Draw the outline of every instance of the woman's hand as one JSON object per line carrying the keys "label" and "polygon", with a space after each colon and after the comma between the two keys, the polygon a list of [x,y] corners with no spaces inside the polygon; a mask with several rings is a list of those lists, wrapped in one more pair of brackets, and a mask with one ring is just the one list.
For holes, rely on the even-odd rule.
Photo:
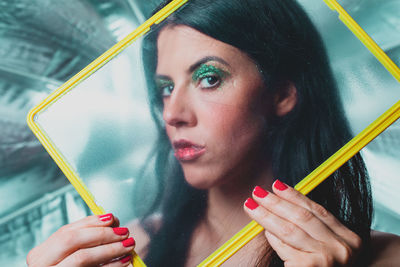
{"label": "woman's hand", "polygon": [[111,213],[99,216],[90,216],[76,222],[63,226],[43,243],[30,251],[27,257],[27,263],[29,267],[46,267],[51,266],[64,267],[77,266],[81,267],[86,266],[98,266],[100,265],[109,267],[126,266],[130,264],[131,254],[135,244],[134,238],[128,238],[129,232],[127,228],[116,227],[120,224],[118,220]]}
{"label": "woman's hand", "polygon": [[342,224],[330,213],[320,205],[314,202],[294,189],[277,180],[273,185],[273,192],[268,192],[260,187],[256,187],[253,192],[253,199],[249,198],[245,203],[245,209],[251,218],[256,221],[265,228],[265,235],[270,245],[284,262],[286,266],[348,266],[352,264],[361,248],[362,243],[360,237]]}

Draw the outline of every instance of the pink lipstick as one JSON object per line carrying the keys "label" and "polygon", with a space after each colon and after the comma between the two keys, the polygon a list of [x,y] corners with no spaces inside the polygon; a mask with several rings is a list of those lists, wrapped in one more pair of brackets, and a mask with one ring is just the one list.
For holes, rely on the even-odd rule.
{"label": "pink lipstick", "polygon": [[174,154],[176,158],[180,161],[191,161],[196,159],[206,152],[205,147],[200,145],[195,144],[189,141],[183,139],[178,141],[173,142],[173,147],[175,152]]}

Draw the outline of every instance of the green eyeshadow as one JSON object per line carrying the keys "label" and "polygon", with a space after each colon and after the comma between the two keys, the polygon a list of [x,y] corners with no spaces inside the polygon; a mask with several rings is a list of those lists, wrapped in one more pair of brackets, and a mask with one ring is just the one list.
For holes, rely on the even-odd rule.
{"label": "green eyeshadow", "polygon": [[158,88],[169,85],[172,85],[173,83],[172,81],[165,79],[156,79],[156,84]]}
{"label": "green eyeshadow", "polygon": [[200,67],[195,70],[192,76],[192,80],[195,81],[196,81],[209,75],[212,74],[219,76],[221,78],[223,78],[230,74],[229,73],[212,65],[202,64]]}

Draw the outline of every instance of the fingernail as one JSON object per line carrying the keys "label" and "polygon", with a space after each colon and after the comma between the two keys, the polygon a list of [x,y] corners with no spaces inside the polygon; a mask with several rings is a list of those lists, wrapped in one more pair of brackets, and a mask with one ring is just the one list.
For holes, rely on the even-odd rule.
{"label": "fingernail", "polygon": [[268,192],[259,186],[256,186],[253,191],[253,194],[258,197],[261,198],[263,198],[267,196],[268,194]]}
{"label": "fingernail", "polygon": [[131,260],[132,256],[133,255],[128,255],[130,256],[127,256],[121,259],[120,262],[125,263]]}
{"label": "fingernail", "polygon": [[106,214],[99,216],[100,220],[104,222],[106,221],[110,221],[113,216],[111,213],[107,213],[109,214]]}
{"label": "fingernail", "polygon": [[129,232],[128,229],[129,228],[121,227],[116,227],[114,228],[113,229],[114,233],[118,235],[125,235]]}
{"label": "fingernail", "polygon": [[122,243],[124,247],[130,247],[135,245],[135,241],[132,237],[130,238],[129,238],[125,240],[122,241]]}
{"label": "fingernail", "polygon": [[286,190],[288,187],[287,185],[283,183],[279,180],[276,180],[274,184],[274,187],[279,190],[282,191]]}
{"label": "fingernail", "polygon": [[248,198],[245,203],[245,206],[251,210],[252,210],[256,209],[259,205],[251,198]]}

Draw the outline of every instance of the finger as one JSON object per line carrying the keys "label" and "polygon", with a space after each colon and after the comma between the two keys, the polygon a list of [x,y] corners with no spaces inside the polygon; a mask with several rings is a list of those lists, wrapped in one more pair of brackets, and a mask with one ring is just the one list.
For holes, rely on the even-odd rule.
{"label": "finger", "polygon": [[111,226],[114,227],[119,227],[120,226],[120,222],[118,218],[115,216],[113,216],[114,221],[113,222]]}
{"label": "finger", "polygon": [[129,234],[129,230],[126,228],[99,227],[83,228],[76,229],[68,225],[61,228],[45,242],[37,248],[37,249],[31,257],[36,255],[38,266],[46,266],[56,264],[65,258],[69,255],[82,248],[86,248],[114,242],[121,241],[127,238]]}
{"label": "finger", "polygon": [[277,237],[265,230],[265,235],[268,241],[268,242],[278,255],[283,262],[284,260],[284,266],[290,267],[309,266],[332,266],[332,263],[328,259],[326,260],[318,254],[309,252],[301,251],[297,250],[283,242]]}
{"label": "finger", "polygon": [[99,264],[111,262],[113,259],[121,257],[132,252],[134,247],[135,243],[133,238],[129,238],[122,241],[94,247],[89,248],[81,249],[66,257],[63,261],[56,265],[58,267],[65,267],[74,266],[81,267],[98,266]]}
{"label": "finger", "polygon": [[131,267],[132,254],[128,255],[125,255],[121,257],[114,261],[107,264],[102,265],[102,267]]}
{"label": "finger", "polygon": [[[265,235],[270,245],[276,252],[281,259],[282,261],[286,261],[292,258],[298,258],[299,251],[292,247],[286,244],[281,240],[274,235],[267,231],[265,231]],[[305,253],[309,253],[307,252],[302,252]]]}
{"label": "finger", "polygon": [[345,226],[323,207],[302,194],[293,188],[285,184],[278,180],[276,180],[272,187],[275,194],[284,199],[290,202],[303,207],[311,212],[320,220],[326,225],[338,236],[352,248],[359,248],[361,244],[361,240],[360,237]]}
{"label": "finger", "polygon": [[68,225],[73,228],[95,227],[110,226],[117,224],[119,224],[119,220],[111,213],[107,213],[107,214],[100,215],[96,215],[88,216],[80,220],[73,222],[69,224]]}
{"label": "finger", "polygon": [[70,236],[70,233],[75,229],[79,229],[85,227],[95,226],[100,227],[104,227],[109,226],[114,223],[114,216],[111,214],[106,214],[103,216],[89,216],[75,222],[65,225],[52,235],[44,242],[40,245],[31,250],[27,256],[27,261],[28,265],[37,266],[46,266],[55,264],[61,260],[68,255],[66,251],[62,251],[62,247],[60,244],[66,237]]}
{"label": "finger", "polygon": [[253,189],[253,198],[257,203],[278,216],[295,224],[315,239],[327,243],[332,242],[336,242],[338,238],[336,234],[331,231],[328,226],[324,223],[310,211],[303,207],[288,201],[274,194],[269,192],[258,186]]}
{"label": "finger", "polygon": [[318,242],[305,232],[296,225],[284,219],[269,211],[263,207],[258,205],[252,198],[248,198],[245,203],[245,209],[249,216],[256,221],[262,226],[269,232],[274,235],[280,239],[285,243],[291,246],[296,249],[309,252],[314,251],[318,248]]}

